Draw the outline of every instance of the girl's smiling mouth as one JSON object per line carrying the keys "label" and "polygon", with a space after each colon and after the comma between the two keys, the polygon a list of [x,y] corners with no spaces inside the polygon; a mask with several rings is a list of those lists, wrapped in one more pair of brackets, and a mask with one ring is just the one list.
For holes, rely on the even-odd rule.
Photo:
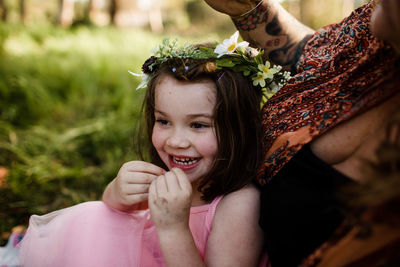
{"label": "girl's smiling mouth", "polygon": [[177,156],[169,155],[169,160],[172,168],[176,167],[177,168],[181,168],[179,169],[186,170],[191,169],[198,165],[199,162],[201,158],[197,157],[181,157]]}

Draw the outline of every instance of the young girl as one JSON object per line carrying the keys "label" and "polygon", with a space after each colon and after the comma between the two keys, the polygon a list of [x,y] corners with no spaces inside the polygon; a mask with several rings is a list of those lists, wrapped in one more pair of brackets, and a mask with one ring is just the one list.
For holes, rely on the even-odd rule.
{"label": "young girl", "polygon": [[[43,216],[32,216],[26,238],[22,241],[21,260],[24,266],[225,266],[257,266],[260,262],[263,243],[261,230],[258,225],[259,191],[251,184],[262,159],[260,139],[260,103],[262,95],[260,83],[265,87],[273,83],[277,84],[285,80],[278,67],[270,68],[261,62],[261,55],[247,53],[244,49],[245,43],[237,43],[237,34],[214,49],[207,47],[186,46],[179,48],[165,40],[158,53],[143,64],[144,77],[142,81],[148,82],[144,105],[144,112],[148,140],[150,144],[150,161],[133,161],[123,164],[116,178],[107,186],[103,196],[103,202],[88,202]],[[143,203],[148,204],[148,209],[139,209]]]}

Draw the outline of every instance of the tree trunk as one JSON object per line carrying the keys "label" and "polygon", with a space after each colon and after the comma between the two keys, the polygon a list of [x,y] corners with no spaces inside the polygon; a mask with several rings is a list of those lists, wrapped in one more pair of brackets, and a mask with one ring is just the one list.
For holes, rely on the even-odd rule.
{"label": "tree trunk", "polygon": [[340,21],[345,16],[342,11],[343,9],[343,2],[346,1],[349,3],[353,0],[338,0],[332,1],[334,0],[329,1],[313,0],[300,0],[301,16],[301,21],[312,28],[317,29],[321,27],[332,23],[336,23]]}
{"label": "tree trunk", "polygon": [[7,6],[4,0],[0,0],[0,4],[1,16],[1,21],[5,22],[7,19],[8,11]]}
{"label": "tree trunk", "polygon": [[314,11],[313,8],[313,4],[311,0],[300,0],[300,15],[301,21],[305,24],[309,26],[313,23],[312,22],[311,18]]}
{"label": "tree trunk", "polygon": [[61,24],[61,15],[63,11],[62,12],[63,4],[63,0],[58,0],[58,8],[57,12],[58,11],[56,15],[55,22],[57,24]]}
{"label": "tree trunk", "polygon": [[117,4],[116,0],[110,0],[109,12],[110,16],[110,23],[114,25],[116,24],[115,17],[116,19],[117,8]]}
{"label": "tree trunk", "polygon": [[163,31],[163,23],[161,10],[159,7],[155,7],[148,12],[149,16],[149,21],[152,32],[158,32],[158,33]]}
{"label": "tree trunk", "polygon": [[102,14],[101,9],[102,5],[101,0],[90,0],[89,3],[89,17],[92,23],[101,25],[102,18]]}
{"label": "tree trunk", "polygon": [[19,3],[19,12],[21,21],[24,23],[26,22],[26,11],[25,0],[20,0]]}
{"label": "tree trunk", "polygon": [[67,27],[71,25],[73,21],[74,9],[74,2],[73,2],[70,0],[59,0],[59,10],[58,23],[62,26]]}
{"label": "tree trunk", "polygon": [[93,0],[89,0],[85,8],[85,18],[90,18],[90,13],[92,9],[93,4]]}

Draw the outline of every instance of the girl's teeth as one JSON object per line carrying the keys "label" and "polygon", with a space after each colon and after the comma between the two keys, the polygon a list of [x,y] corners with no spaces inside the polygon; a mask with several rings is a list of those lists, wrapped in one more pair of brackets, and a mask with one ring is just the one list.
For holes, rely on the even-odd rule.
{"label": "girl's teeth", "polygon": [[189,165],[193,164],[199,160],[195,158],[177,158],[173,157],[173,161],[178,164],[183,165]]}

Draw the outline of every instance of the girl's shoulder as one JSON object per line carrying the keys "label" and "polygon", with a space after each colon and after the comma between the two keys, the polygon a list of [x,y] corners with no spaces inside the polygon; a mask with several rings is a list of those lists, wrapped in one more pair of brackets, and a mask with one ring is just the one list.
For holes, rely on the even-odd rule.
{"label": "girl's shoulder", "polygon": [[258,206],[260,193],[258,189],[252,184],[250,184],[238,190],[228,194],[222,198],[218,206],[224,208],[228,208],[232,206],[242,205],[249,207],[248,205],[254,205]]}
{"label": "girl's shoulder", "polygon": [[215,223],[219,223],[221,220],[225,221],[229,221],[231,217],[236,219],[234,220],[256,220],[258,221],[260,201],[259,202],[260,192],[254,185],[250,184],[237,191],[228,194],[223,197],[218,204],[214,220]]}
{"label": "girl's shoulder", "polygon": [[[211,232],[207,244],[206,262],[212,265],[219,266],[223,265],[257,266],[261,254],[263,241],[262,232],[258,224],[259,216],[259,192],[257,188],[251,184],[241,189],[226,195],[220,201],[216,209]],[[238,251],[238,247],[245,247],[248,249]]]}

